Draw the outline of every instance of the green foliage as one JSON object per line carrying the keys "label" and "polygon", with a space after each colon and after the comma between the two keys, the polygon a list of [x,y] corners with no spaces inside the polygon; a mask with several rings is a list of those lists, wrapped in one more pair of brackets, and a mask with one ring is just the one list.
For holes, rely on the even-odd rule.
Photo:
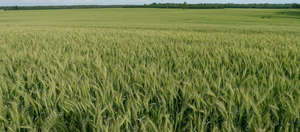
{"label": "green foliage", "polygon": [[[277,12],[297,12],[297,10],[261,10],[239,9],[211,10],[188,10],[177,9],[171,10],[149,9],[83,9],[77,10],[12,11],[0,13],[0,131],[151,131],[295,131],[299,131],[300,93],[300,20],[286,13]],[[262,16],[270,16],[270,19],[262,19]]]}
{"label": "green foliage", "polygon": [[188,7],[188,6],[187,2],[184,2],[183,5],[183,9],[187,9]]}
{"label": "green foliage", "polygon": [[4,6],[0,6],[0,9],[13,10],[32,10],[53,9],[75,9],[96,8],[179,8],[188,9],[186,8],[193,9],[214,9],[233,8],[250,8],[271,9],[283,9],[296,8],[300,8],[300,4],[295,3],[291,4],[267,4],[269,3],[263,4],[232,4],[234,3],[220,4],[216,3],[216,4],[205,3],[199,4],[187,4],[187,2],[183,2],[185,3],[156,3],[140,5],[80,5],[60,6],[10,6],[6,7]]}
{"label": "green foliage", "polygon": [[39,10],[56,9],[78,9],[95,8],[121,8],[124,6],[120,5],[66,5],[64,6],[0,6],[0,9],[13,10]]}
{"label": "green foliage", "polygon": [[140,7],[149,8],[181,8],[183,7],[191,9],[215,9],[232,8],[258,8],[275,9],[294,8],[300,8],[299,5],[300,4],[267,4],[269,3],[263,4],[235,4],[231,3],[223,4],[212,4],[208,3],[196,4],[187,4],[186,2],[184,3],[155,3],[147,5],[141,6],[128,6],[131,7],[135,7],[142,8]]}

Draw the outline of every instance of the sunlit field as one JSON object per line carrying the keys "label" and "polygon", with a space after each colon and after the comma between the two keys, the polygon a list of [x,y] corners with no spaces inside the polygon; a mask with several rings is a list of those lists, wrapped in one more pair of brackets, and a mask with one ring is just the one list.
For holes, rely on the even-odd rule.
{"label": "sunlit field", "polygon": [[300,127],[300,10],[274,9],[208,9],[204,10],[180,9],[111,9],[46,10],[24,11],[0,11],[0,131],[105,131],[109,132],[120,131],[138,131],[161,132],[176,131],[180,132],[203,131],[299,131]]}

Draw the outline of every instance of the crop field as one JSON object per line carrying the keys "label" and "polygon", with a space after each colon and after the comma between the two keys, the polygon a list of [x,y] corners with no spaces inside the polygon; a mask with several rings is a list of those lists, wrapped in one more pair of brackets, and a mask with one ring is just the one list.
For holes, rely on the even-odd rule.
{"label": "crop field", "polygon": [[128,131],[138,131],[161,132],[175,131],[180,132],[205,131],[299,131],[300,127],[300,10],[286,9],[213,9],[194,10],[190,9],[137,9],[108,8],[104,9],[37,10],[19,11],[0,11],[0,131],[105,131],[109,132]]}

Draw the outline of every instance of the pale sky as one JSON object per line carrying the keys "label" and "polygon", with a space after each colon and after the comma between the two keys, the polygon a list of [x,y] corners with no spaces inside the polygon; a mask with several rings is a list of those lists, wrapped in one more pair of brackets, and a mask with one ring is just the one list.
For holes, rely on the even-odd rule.
{"label": "pale sky", "polygon": [[182,3],[185,1],[189,3],[300,3],[300,0],[0,0],[0,6],[13,5],[65,5],[82,4],[86,4],[109,5],[114,4],[112,5],[121,4],[147,4],[155,2],[160,3],[167,3],[165,2],[174,3]]}

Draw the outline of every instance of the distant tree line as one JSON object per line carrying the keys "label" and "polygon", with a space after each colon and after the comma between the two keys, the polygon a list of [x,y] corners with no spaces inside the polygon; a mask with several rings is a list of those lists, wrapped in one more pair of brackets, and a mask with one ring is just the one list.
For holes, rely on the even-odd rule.
{"label": "distant tree line", "polygon": [[231,3],[223,4],[189,4],[185,2],[183,3],[156,3],[141,5],[82,5],[62,6],[5,6],[0,7],[0,9],[5,10],[32,10],[51,9],[75,9],[94,8],[174,8],[193,9],[214,9],[233,8],[253,8],[272,9],[283,9],[296,8],[300,8],[300,4],[295,4],[297,3],[291,4],[235,4]]}
{"label": "distant tree line", "polygon": [[[146,8],[179,8],[196,9],[214,9],[231,8],[258,8],[275,9],[281,9],[296,8],[300,8],[300,4],[295,4],[297,3],[291,4],[253,4],[235,4],[231,3],[223,4],[188,4],[185,2],[183,3],[154,3],[142,6],[143,7]],[[141,7],[141,6],[133,6],[136,7]]]}
{"label": "distant tree line", "polygon": [[5,10],[40,10],[57,9],[78,9],[95,8],[120,8],[124,6],[122,5],[67,5],[65,6],[0,6],[0,9]]}

